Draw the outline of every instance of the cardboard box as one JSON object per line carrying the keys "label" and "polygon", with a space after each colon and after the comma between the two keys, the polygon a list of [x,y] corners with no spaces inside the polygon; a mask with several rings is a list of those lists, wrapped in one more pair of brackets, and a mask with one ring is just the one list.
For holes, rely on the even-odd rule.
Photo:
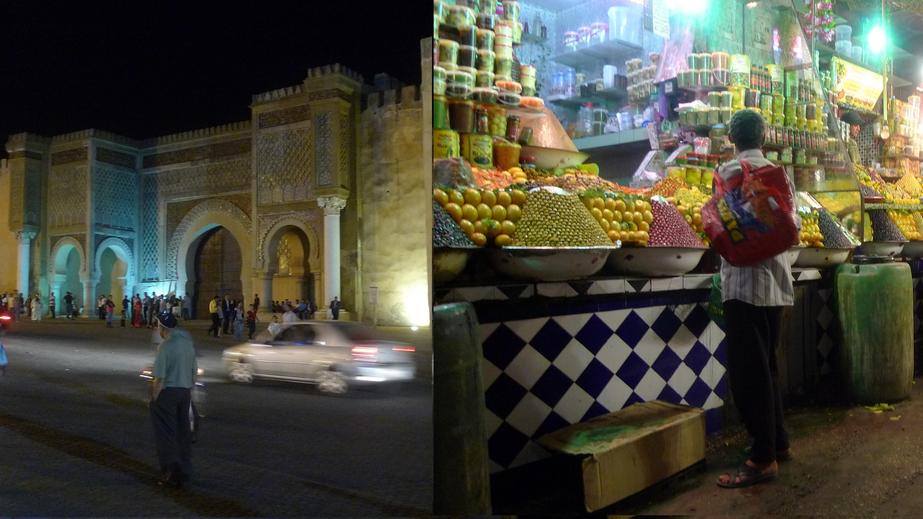
{"label": "cardboard box", "polygon": [[705,456],[705,415],[702,409],[655,401],[636,404],[616,412],[565,428],[540,438],[539,443],[552,451],[580,458],[585,506],[592,513],[640,491],[703,460]]}

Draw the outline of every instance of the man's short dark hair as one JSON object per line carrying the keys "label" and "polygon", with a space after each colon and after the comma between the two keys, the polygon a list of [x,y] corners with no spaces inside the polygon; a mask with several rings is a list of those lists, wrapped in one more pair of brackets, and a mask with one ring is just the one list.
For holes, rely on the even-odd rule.
{"label": "man's short dark hair", "polygon": [[736,112],[730,122],[729,128],[730,138],[739,151],[761,148],[764,142],[765,130],[765,122],[760,114],[752,110],[748,109]]}

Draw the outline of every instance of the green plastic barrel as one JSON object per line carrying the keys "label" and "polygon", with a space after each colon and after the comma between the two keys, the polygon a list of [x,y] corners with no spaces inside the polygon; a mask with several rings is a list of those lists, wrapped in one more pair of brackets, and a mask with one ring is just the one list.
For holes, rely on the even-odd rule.
{"label": "green plastic barrel", "polygon": [[844,264],[838,268],[836,276],[836,295],[842,343],[839,367],[840,376],[850,397],[857,402],[867,404],[898,401],[910,397],[914,369],[913,346],[913,295],[911,271],[908,264],[901,263],[878,264]]}

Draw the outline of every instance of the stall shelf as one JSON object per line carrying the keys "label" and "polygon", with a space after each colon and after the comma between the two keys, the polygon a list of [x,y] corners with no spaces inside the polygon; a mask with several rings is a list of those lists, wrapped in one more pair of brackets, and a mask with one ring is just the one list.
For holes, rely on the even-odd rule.
{"label": "stall shelf", "polygon": [[596,136],[574,139],[574,144],[581,150],[586,150],[610,147],[644,142],[648,141],[648,131],[646,127],[636,129]]}
{"label": "stall shelf", "polygon": [[[478,315],[483,356],[482,362],[489,431],[489,454],[495,473],[549,456],[535,441],[544,434],[638,402],[659,400],[705,408],[709,432],[719,430],[727,418],[721,413],[727,396],[725,331],[709,317],[707,302],[713,276],[695,274],[672,278],[600,277],[578,282],[536,283],[455,284],[436,287],[434,297],[437,303],[465,301],[472,303]],[[815,269],[794,269],[800,304],[788,321],[800,323],[788,329],[786,376],[789,395],[815,384],[831,346],[828,311],[819,295],[822,273]]]}

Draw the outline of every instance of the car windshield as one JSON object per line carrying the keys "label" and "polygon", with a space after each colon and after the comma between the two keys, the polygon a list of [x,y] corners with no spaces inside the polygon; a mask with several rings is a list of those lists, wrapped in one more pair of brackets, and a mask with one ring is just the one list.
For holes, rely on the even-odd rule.
{"label": "car windshield", "polygon": [[341,332],[351,341],[355,342],[368,341],[372,341],[380,339],[372,331],[372,330],[364,326],[356,324],[346,324],[344,323],[337,326],[337,329]]}

